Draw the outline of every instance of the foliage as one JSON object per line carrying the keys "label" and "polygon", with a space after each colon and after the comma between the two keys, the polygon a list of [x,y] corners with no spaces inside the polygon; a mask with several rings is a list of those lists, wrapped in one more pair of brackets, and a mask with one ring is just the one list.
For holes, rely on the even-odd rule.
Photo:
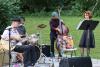
{"label": "foliage", "polygon": [[[79,6],[78,10],[79,8],[80,10],[78,11],[83,12],[87,10],[89,10],[93,12],[94,16],[100,16],[100,0],[76,0],[76,4],[80,5]],[[76,7],[77,7],[77,6],[76,5]],[[76,10],[77,10],[77,9],[76,8]]]}
{"label": "foliage", "polygon": [[96,0],[76,0],[76,4],[77,3],[80,5],[80,9],[83,11],[89,10],[93,10],[92,9],[96,2]]}
{"label": "foliage", "polygon": [[36,12],[38,12],[49,7],[51,5],[49,4],[51,0],[21,0],[21,7],[23,11]]}
{"label": "foliage", "polygon": [[97,4],[95,8],[94,9],[94,13],[93,11],[94,16],[100,16],[100,0],[97,0]]}
{"label": "foliage", "polygon": [[[44,10],[45,11],[48,12],[52,10],[54,10],[58,8],[58,6],[60,6],[63,7],[66,6],[67,8],[70,8],[70,5],[72,1],[74,1],[74,0],[21,0],[21,4],[23,11],[40,12],[42,10],[42,11]],[[68,6],[68,7],[67,6]]]}
{"label": "foliage", "polygon": [[9,23],[10,18],[15,15],[19,13],[20,12],[19,8],[20,10],[19,3],[20,5],[20,0],[0,0],[0,17],[1,15],[0,20],[0,33],[1,35],[4,29]]}
{"label": "foliage", "polygon": [[[27,0],[21,0],[21,7],[23,11],[24,12],[28,11],[30,14],[30,12],[33,13],[37,13],[35,14],[39,13],[38,14],[44,11],[45,12],[50,12],[56,10],[57,10],[58,6],[63,7],[64,12],[68,13],[68,15],[77,15],[75,16],[79,15],[77,16],[82,15],[83,12],[87,10],[91,10],[92,12],[93,9],[94,8],[94,11],[95,16],[99,16],[98,15],[100,16],[99,12],[100,10],[99,5],[100,7],[100,0]],[[96,6],[95,5],[97,3],[97,1],[99,2],[98,3]],[[95,6],[95,7],[96,8],[93,7]]]}

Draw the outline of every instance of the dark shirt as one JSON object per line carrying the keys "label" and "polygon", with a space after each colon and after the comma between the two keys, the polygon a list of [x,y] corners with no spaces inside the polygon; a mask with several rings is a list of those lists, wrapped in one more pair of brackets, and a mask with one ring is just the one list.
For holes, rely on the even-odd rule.
{"label": "dark shirt", "polygon": [[56,32],[55,28],[57,28],[59,24],[59,19],[51,19],[50,24],[49,22],[50,26],[50,30],[52,33],[56,33]]}
{"label": "dark shirt", "polygon": [[24,26],[22,25],[21,25],[17,28],[17,32],[18,31],[20,35],[26,35],[26,30]]}
{"label": "dark shirt", "polygon": [[[55,28],[59,28],[59,27],[60,23],[59,25],[60,21],[62,26],[64,25],[65,27],[65,24],[61,21],[58,20],[60,19],[51,19],[50,24],[50,31],[53,33],[57,33],[57,30],[56,32]],[[65,29],[64,28],[64,30],[65,30]]]}

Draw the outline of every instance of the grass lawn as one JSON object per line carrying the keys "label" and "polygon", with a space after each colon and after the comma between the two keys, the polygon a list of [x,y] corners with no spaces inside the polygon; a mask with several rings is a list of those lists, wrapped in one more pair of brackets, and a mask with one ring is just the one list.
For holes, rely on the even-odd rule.
{"label": "grass lawn", "polygon": [[[25,25],[27,32],[29,35],[37,33],[40,33],[41,37],[40,41],[41,41],[42,44],[46,44],[50,45],[50,41],[49,36],[50,30],[49,25],[50,17],[39,17],[29,16],[25,16],[26,21]],[[69,27],[70,31],[70,35],[72,35],[74,39],[74,43],[75,47],[77,47],[78,48],[77,53],[78,56],[80,56],[80,51],[78,46],[82,32],[83,31],[76,30],[76,28],[78,24],[82,19],[82,17],[76,17],[72,16],[74,17],[68,16],[63,16],[61,17],[66,25],[67,26]],[[99,31],[100,27],[100,23],[95,30],[94,32],[95,36],[96,46],[95,48],[91,50],[91,57],[99,59],[98,58],[100,59],[100,29]],[[42,29],[38,29],[37,26],[40,24],[45,24],[48,26],[46,28]],[[93,19],[98,20],[100,21],[100,19],[98,16],[97,18],[93,18]],[[1,55],[0,57],[1,59]]]}
{"label": "grass lawn", "polygon": [[[38,32],[41,33],[41,43],[50,45],[49,33],[50,33],[49,23],[50,17],[39,17],[29,16],[25,16],[26,20],[25,26],[27,30],[27,33],[31,35],[31,34],[38,33]],[[75,47],[77,47],[78,48],[77,53],[77,55],[80,55],[80,51],[78,46],[80,39],[80,37],[82,33],[82,31],[76,30],[76,28],[78,24],[82,19],[82,17],[76,17],[72,16],[74,17],[68,16],[63,16],[61,17],[66,25],[67,26],[68,26],[70,30],[70,34],[72,35],[74,39]],[[100,27],[100,23],[95,30],[94,33],[95,34],[96,48],[92,49],[91,52],[91,56],[95,58],[100,58],[100,49],[99,51],[100,47],[100,29],[99,31]],[[46,28],[42,29],[38,29],[37,26],[40,24],[45,24],[48,26]],[[99,20],[100,21],[99,17],[95,18],[92,19]]]}

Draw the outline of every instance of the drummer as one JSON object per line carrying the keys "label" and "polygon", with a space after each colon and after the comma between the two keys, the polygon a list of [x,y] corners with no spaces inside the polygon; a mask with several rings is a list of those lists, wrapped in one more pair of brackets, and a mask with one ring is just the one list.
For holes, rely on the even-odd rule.
{"label": "drummer", "polygon": [[[11,44],[9,44],[14,46],[16,47],[12,50],[16,52],[20,52],[24,53],[24,67],[27,67],[35,64],[36,62],[35,56],[36,56],[35,50],[34,46],[30,45],[16,45],[18,41],[22,40],[21,39],[20,35],[17,30],[17,28],[19,25],[21,21],[20,18],[16,17],[15,16],[12,20],[11,26],[9,26],[6,28],[1,36],[1,39],[9,42],[9,40]],[[10,39],[9,36],[9,31],[10,33]],[[8,43],[7,45],[9,45]]]}

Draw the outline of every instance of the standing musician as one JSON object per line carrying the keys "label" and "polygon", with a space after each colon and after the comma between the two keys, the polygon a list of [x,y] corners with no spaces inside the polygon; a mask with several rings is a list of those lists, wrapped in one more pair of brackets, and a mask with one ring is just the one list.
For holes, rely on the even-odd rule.
{"label": "standing musician", "polygon": [[[9,48],[9,46],[8,46],[9,44],[8,44],[10,40],[10,46],[15,48],[12,51],[15,51],[15,52],[22,52],[24,56],[24,67],[27,67],[33,65],[36,63],[36,59],[35,59],[36,53],[35,53],[35,49],[34,46],[31,45],[18,45],[17,43],[18,43],[19,41],[21,41],[21,35],[19,34],[17,29],[20,24],[21,21],[20,18],[16,17],[12,19],[12,23],[11,26],[9,26],[4,30],[3,34],[1,35],[1,43],[2,43],[2,45],[5,45],[6,46],[6,48],[8,47]],[[10,32],[10,38],[9,38],[9,32]],[[6,44],[5,43],[6,43]],[[17,44],[17,45],[16,45]]]}
{"label": "standing musician", "polygon": [[[90,48],[96,48],[95,47],[95,40],[94,35],[92,30],[84,30],[80,41],[79,45],[81,52],[81,56],[85,56],[85,51],[86,53],[87,57],[90,53]],[[84,14],[84,20],[91,20],[92,19],[92,15],[91,11],[85,11]],[[89,48],[87,48],[87,45],[88,45]],[[77,29],[79,28],[78,26]],[[89,34],[89,39],[88,37]],[[81,21],[80,23],[82,23]],[[87,44],[87,43],[88,43],[89,44]]]}
{"label": "standing musician", "polygon": [[[51,56],[55,56],[54,53],[54,43],[56,39],[57,41],[58,34],[63,35],[61,32],[60,34],[60,29],[59,26],[61,21],[61,25],[65,26],[65,24],[60,20],[59,19],[58,13],[56,12],[54,12],[53,11],[51,20],[49,24],[50,24],[50,34],[51,48]],[[67,35],[69,31],[68,27],[65,34],[64,32],[64,36],[65,35]],[[58,44],[57,42],[57,47],[59,54],[59,56],[61,56],[60,52],[58,48]]]}

